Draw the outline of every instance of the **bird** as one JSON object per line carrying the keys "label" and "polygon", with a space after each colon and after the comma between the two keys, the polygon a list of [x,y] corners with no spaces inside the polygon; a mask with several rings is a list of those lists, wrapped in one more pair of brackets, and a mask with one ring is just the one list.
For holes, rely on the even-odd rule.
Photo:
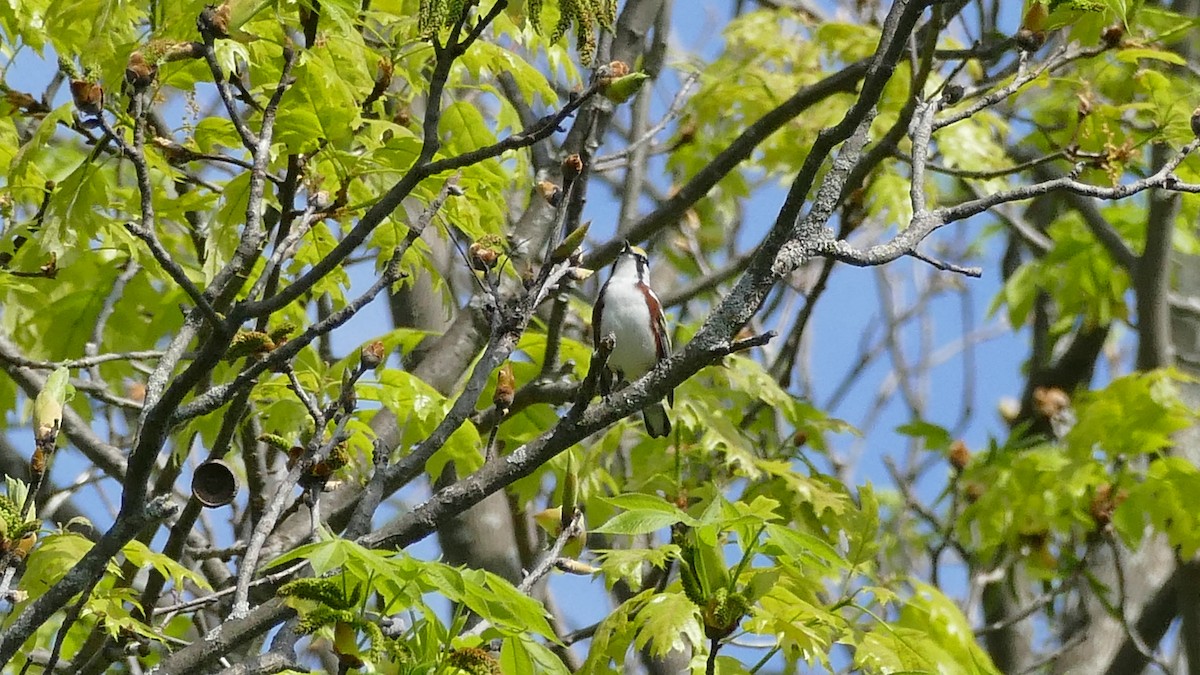
{"label": "bird", "polygon": [[[594,345],[597,352],[605,335],[613,334],[615,341],[600,380],[600,391],[606,397],[611,390],[613,377],[619,382],[629,382],[640,378],[669,356],[671,347],[660,300],[649,285],[648,257],[644,250],[626,241],[597,297],[593,310],[592,320]],[[643,418],[647,432],[652,437],[666,436],[671,431],[671,423],[662,401],[657,401],[643,408]],[[665,397],[668,403],[673,405],[673,390]]]}

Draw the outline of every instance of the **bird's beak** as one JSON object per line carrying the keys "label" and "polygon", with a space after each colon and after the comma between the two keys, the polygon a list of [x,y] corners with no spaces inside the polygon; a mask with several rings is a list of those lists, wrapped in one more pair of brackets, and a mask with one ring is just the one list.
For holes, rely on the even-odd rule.
{"label": "bird's beak", "polygon": [[631,245],[628,240],[624,240],[623,243],[622,253],[626,254],[631,252]]}

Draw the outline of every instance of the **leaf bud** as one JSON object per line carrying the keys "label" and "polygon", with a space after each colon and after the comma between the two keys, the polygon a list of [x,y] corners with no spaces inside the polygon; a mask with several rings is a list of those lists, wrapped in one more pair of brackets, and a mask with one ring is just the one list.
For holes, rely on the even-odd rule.
{"label": "leaf bud", "polygon": [[496,267],[499,257],[499,253],[495,250],[480,241],[476,241],[471,244],[468,250],[468,257],[472,268],[479,271],[486,271]]}
{"label": "leaf bud", "polygon": [[365,664],[359,653],[357,642],[358,632],[352,623],[346,622],[337,622],[334,627],[333,649],[341,665],[346,669],[360,668]]}
{"label": "leaf bud", "polygon": [[581,576],[590,576],[598,574],[601,570],[598,568],[569,557],[560,557],[555,562],[556,569],[566,573]]}
{"label": "leaf bud", "polygon": [[965,487],[965,499],[969,504],[977,502],[983,495],[986,491],[986,487],[982,484],[977,482],[970,482]]}
{"label": "leaf bud", "polygon": [[64,367],[56,370],[49,376],[35,399],[33,416],[35,440],[39,446],[46,444],[52,444],[61,426],[64,405],[74,395],[74,388],[69,381],[69,370]]}
{"label": "leaf bud", "polygon": [[158,65],[147,61],[140,49],[131,53],[128,59],[124,75],[126,82],[136,90],[141,90],[150,86],[154,81],[158,72]]}
{"label": "leaf bud", "polygon": [[84,114],[98,115],[102,110],[104,102],[104,91],[100,83],[84,79],[72,79],[69,86],[75,106]]}
{"label": "leaf bud", "polygon": [[1043,46],[1046,40],[1046,33],[1043,31],[1035,31],[1025,28],[1021,28],[1017,33],[1015,37],[1016,44],[1023,51],[1031,53],[1035,52]]}
{"label": "leaf bud", "polygon": [[1109,26],[1103,30],[1101,35],[1103,43],[1110,48],[1114,48],[1119,47],[1124,37],[1125,31],[1124,26],[1118,23]]}
{"label": "leaf bud", "polygon": [[1113,513],[1117,507],[1127,499],[1129,493],[1123,489],[1114,492],[1112,484],[1104,483],[1096,487],[1089,509],[1091,515],[1098,528],[1106,528],[1111,522]]}
{"label": "leaf bud", "polygon": [[40,476],[44,475],[48,464],[46,454],[39,443],[31,457],[30,464],[30,471],[33,476]]}
{"label": "leaf bud", "polygon": [[552,206],[556,207],[561,203],[562,195],[562,190],[558,185],[552,182],[543,180],[538,182],[538,189],[543,199]]}
{"label": "leaf bud", "polygon": [[24,560],[32,550],[37,541],[38,537],[36,532],[28,532],[18,540],[12,549],[12,553],[17,560]]}
{"label": "leaf bud", "polygon": [[960,101],[964,93],[964,89],[961,85],[950,83],[943,88],[942,97],[943,104],[947,106],[952,106]]}
{"label": "leaf bud", "polygon": [[361,348],[360,360],[361,366],[365,369],[377,369],[384,361],[386,354],[384,343],[378,339]]}
{"label": "leaf bud", "polygon": [[967,466],[971,458],[971,453],[965,442],[960,439],[953,442],[949,449],[948,458],[951,465],[953,466],[957,473],[961,473]]}
{"label": "leaf bud", "polygon": [[1021,24],[1021,28],[1036,32],[1045,30],[1046,21],[1048,16],[1048,11],[1046,6],[1039,0],[1034,0],[1025,14]]}
{"label": "leaf bud", "polygon": [[591,225],[591,220],[583,223],[578,227],[570,232],[556,248],[551,252],[550,261],[553,263],[558,263],[570,259],[580,248],[580,246],[584,240]]}
{"label": "leaf bud", "polygon": [[607,99],[617,104],[625,102],[640,90],[649,76],[643,72],[635,72],[612,80],[608,85],[603,88],[602,93]]}
{"label": "leaf bud", "polygon": [[563,512],[561,506],[556,506],[547,508],[537,513],[532,516],[535,524],[547,533],[551,538],[557,537],[561,529],[562,514]]}
{"label": "leaf bud", "polygon": [[220,39],[230,38],[229,30],[231,6],[228,1],[219,6],[213,5],[207,5],[201,12],[197,20],[197,26],[202,35]]}
{"label": "leaf bud", "polygon": [[1033,393],[1033,401],[1034,407],[1038,414],[1048,419],[1052,419],[1069,409],[1071,405],[1070,397],[1062,389],[1055,387],[1036,387]]}
{"label": "leaf bud", "polygon": [[562,509],[560,520],[560,524],[562,528],[570,527],[576,516],[578,493],[578,475],[575,469],[572,456],[568,454],[566,467],[564,473],[560,502]]}
{"label": "leaf bud", "polygon": [[1000,400],[997,406],[998,413],[1005,423],[1011,425],[1015,423],[1019,417],[1020,413],[1021,405],[1017,400],[1011,397],[1005,397]]}
{"label": "leaf bud", "polygon": [[694,140],[698,130],[698,126],[694,118],[688,117],[685,121],[681,123],[679,127],[678,138],[676,142],[676,147],[688,144]]}
{"label": "leaf bud", "polygon": [[562,163],[562,171],[564,179],[564,183],[569,184],[575,180],[582,173],[584,166],[584,162],[579,154],[571,154],[564,159]]}
{"label": "leaf bud", "polygon": [[681,558],[679,562],[679,572],[681,585],[685,595],[697,606],[704,607],[706,603],[700,582],[691,564],[688,560]]}
{"label": "leaf bud", "polygon": [[294,445],[287,449],[288,458],[287,467],[289,470],[293,468],[296,463],[305,453],[305,449],[299,445]]}
{"label": "leaf bud", "polygon": [[506,414],[511,407],[515,396],[515,379],[511,362],[507,362],[498,370],[496,388],[493,398],[493,402],[496,407],[502,414]]}
{"label": "leaf bud", "polygon": [[616,60],[606,65],[597,68],[597,82],[603,92],[614,80],[629,74],[630,69],[628,64],[622,61]]}

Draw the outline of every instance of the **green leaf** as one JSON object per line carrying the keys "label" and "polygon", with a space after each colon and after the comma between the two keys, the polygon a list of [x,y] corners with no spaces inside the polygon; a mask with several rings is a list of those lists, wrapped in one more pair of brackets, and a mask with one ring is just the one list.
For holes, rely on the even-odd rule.
{"label": "green leaf", "polygon": [[1195,422],[1194,416],[1180,400],[1173,373],[1169,371],[1154,371],[1146,373],[1137,373],[1115,379],[1102,390],[1088,394],[1076,402],[1078,419],[1064,439],[1070,452],[1080,457],[1089,457],[1098,448],[1114,458],[1155,453],[1173,445],[1173,434]]}
{"label": "green leaf", "polygon": [[924,440],[926,450],[937,452],[943,451],[949,447],[953,440],[949,431],[941,426],[921,420],[916,420],[896,428],[897,433]]}
{"label": "green leaf", "polygon": [[633,645],[638,649],[648,648],[649,653],[656,657],[662,657],[673,651],[685,651],[689,648],[696,648],[703,644],[704,637],[698,607],[682,593],[663,592],[655,594],[648,598],[637,614],[636,621],[638,627]]}
{"label": "green leaf", "polygon": [[19,584],[21,589],[27,591],[32,599],[38,598],[51,586],[59,581],[92,547],[93,543],[81,535],[69,532],[50,534],[42,539],[26,560],[26,567]]}
{"label": "green leaf", "polygon": [[184,580],[190,581],[200,588],[211,591],[211,586],[203,576],[185,567],[175,560],[152,550],[143,543],[134,539],[123,547],[122,552],[125,556],[135,567],[142,568],[152,566],[166,578],[171,580],[177,588],[181,587]]}
{"label": "green leaf", "polygon": [[681,512],[677,514],[668,512],[645,510],[636,510],[620,513],[599,527],[594,529],[595,533],[621,535],[637,535],[653,533],[683,521],[686,515]]}
{"label": "green leaf", "polygon": [[36,161],[49,157],[54,146],[50,142],[60,123],[68,123],[72,116],[73,104],[67,103],[55,109],[40,121],[29,138],[23,143],[13,159],[8,172],[8,181],[31,184],[41,183],[38,178],[29,174]]}
{"label": "green leaf", "polygon": [[650,533],[681,522],[693,526],[699,523],[676,506],[658,496],[639,493],[627,493],[609,498],[601,497],[602,501],[611,506],[626,511],[615,516],[594,531],[599,533],[633,535]]}
{"label": "green leaf", "polygon": [[1115,54],[1119,60],[1134,64],[1143,59],[1163,62],[1174,65],[1180,66],[1184,66],[1188,63],[1183,57],[1174,52],[1150,48],[1131,48],[1118,50]]}
{"label": "green leaf", "polygon": [[594,551],[607,586],[611,590],[617,581],[623,581],[633,588],[642,587],[644,574],[648,566],[661,569],[665,569],[669,561],[679,556],[679,547],[673,544],[669,544],[650,549],[639,548],[625,549],[608,549]]}

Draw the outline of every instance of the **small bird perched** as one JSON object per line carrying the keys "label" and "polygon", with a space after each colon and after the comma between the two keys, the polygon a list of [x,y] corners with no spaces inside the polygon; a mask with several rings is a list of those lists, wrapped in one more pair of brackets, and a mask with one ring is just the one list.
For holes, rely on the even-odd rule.
{"label": "small bird perched", "polygon": [[[669,355],[671,348],[660,301],[649,285],[648,259],[644,250],[626,243],[612,266],[609,278],[601,289],[594,307],[592,321],[595,348],[599,351],[601,339],[611,333],[616,341],[600,379],[600,392],[606,396],[611,390],[613,376],[620,382],[637,380]],[[672,425],[660,400],[644,408],[643,417],[647,431],[651,437],[667,436]],[[673,391],[667,395],[667,402],[673,404]]]}

